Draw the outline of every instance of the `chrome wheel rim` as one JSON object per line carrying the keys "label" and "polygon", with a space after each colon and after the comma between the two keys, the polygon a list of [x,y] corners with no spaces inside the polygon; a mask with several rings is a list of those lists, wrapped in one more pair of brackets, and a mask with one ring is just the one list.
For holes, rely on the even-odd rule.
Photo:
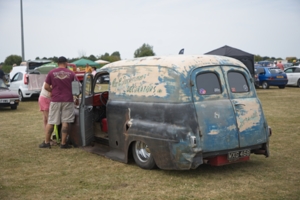
{"label": "chrome wheel rim", "polygon": [[267,84],[265,83],[264,82],[262,86],[265,90],[267,88]]}
{"label": "chrome wheel rim", "polygon": [[148,145],[140,141],[136,141],[135,145],[135,149],[136,155],[139,160],[140,161],[144,163],[148,161],[150,159],[151,155],[150,149],[149,149]]}

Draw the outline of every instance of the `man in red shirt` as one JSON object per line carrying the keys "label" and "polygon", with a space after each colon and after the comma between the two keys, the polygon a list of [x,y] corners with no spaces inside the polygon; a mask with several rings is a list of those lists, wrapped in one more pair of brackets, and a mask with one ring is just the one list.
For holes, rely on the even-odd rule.
{"label": "man in red shirt", "polygon": [[51,148],[50,143],[50,138],[53,131],[54,125],[62,124],[62,130],[61,143],[60,147],[64,149],[67,148],[72,148],[66,143],[67,135],[68,137],[69,123],[73,123],[75,118],[74,111],[74,104],[72,92],[72,81],[77,80],[75,73],[67,68],[67,59],[64,57],[59,57],[58,62],[58,68],[51,70],[46,77],[44,89],[51,93],[51,101],[49,111],[48,123],[46,126],[45,141],[38,146],[41,148]]}
{"label": "man in red shirt", "polygon": [[282,70],[284,70],[284,67],[282,63],[281,62],[280,60],[277,65],[277,67],[281,69]]}

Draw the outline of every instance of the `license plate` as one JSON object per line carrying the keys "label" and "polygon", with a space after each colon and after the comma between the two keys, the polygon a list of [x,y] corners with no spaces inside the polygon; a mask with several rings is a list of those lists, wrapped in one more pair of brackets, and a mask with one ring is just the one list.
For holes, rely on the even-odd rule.
{"label": "license plate", "polygon": [[0,99],[0,103],[10,103],[10,99]]}
{"label": "license plate", "polygon": [[283,76],[277,76],[277,78],[283,78]]}
{"label": "license plate", "polygon": [[242,150],[229,152],[228,153],[227,159],[230,161],[234,161],[244,157],[250,156],[251,151],[249,150],[251,149],[244,149],[246,150]]}

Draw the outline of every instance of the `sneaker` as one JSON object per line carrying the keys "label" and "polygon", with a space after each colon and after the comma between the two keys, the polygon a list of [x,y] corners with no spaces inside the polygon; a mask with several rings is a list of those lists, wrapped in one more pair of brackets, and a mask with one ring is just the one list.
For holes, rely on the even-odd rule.
{"label": "sneaker", "polygon": [[68,149],[73,147],[71,146],[66,143],[67,144],[62,145],[64,144],[61,144],[60,147],[62,149]]}
{"label": "sneaker", "polygon": [[40,148],[51,148],[50,143],[47,143],[47,144],[43,141],[44,142],[40,144],[39,147]]}

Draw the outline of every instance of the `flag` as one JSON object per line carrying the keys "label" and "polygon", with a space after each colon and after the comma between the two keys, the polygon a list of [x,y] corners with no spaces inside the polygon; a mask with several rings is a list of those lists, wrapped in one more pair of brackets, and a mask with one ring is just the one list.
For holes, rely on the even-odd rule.
{"label": "flag", "polygon": [[180,50],[179,53],[180,54],[184,54],[184,48]]}

